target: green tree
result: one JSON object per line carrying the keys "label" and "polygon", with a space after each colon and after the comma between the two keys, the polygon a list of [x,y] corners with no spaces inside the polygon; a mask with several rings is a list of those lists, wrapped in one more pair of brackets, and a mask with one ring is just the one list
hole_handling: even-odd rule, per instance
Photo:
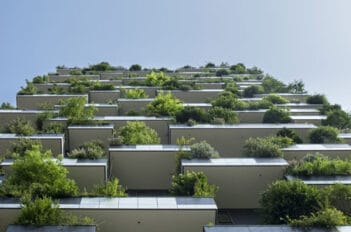
{"label": "green tree", "polygon": [[18,93],[18,95],[33,95],[38,93],[38,89],[35,87],[33,83],[27,80],[26,81],[26,87],[21,87],[21,89]]}
{"label": "green tree", "polygon": [[296,94],[301,94],[306,92],[305,87],[305,85],[303,81],[301,80],[294,80],[293,82],[289,83],[287,89],[288,87],[289,92]]}
{"label": "green tree", "polygon": [[315,94],[317,95],[312,95],[307,97],[306,102],[306,103],[311,104],[319,104],[328,105],[329,103],[327,99],[324,95],[320,94]]}
{"label": "green tree", "polygon": [[13,106],[8,102],[3,102],[0,107],[0,109],[5,109],[8,110],[15,109],[17,108]]}
{"label": "green tree", "polygon": [[199,123],[206,123],[209,121],[209,117],[207,113],[204,109],[197,107],[184,107],[182,110],[176,113],[176,121],[180,123],[185,123],[189,121],[190,119],[194,120]]}
{"label": "green tree", "polygon": [[247,73],[247,71],[245,65],[243,63],[239,63],[235,65],[232,65],[230,68],[234,74],[243,74]]}
{"label": "green tree", "polygon": [[147,127],[145,123],[137,121],[133,122],[128,121],[126,126],[120,128],[119,133],[121,137],[121,143],[124,144],[158,144],[160,143],[160,139],[157,133],[154,129]]}
{"label": "green tree", "polygon": [[123,89],[122,92],[124,93],[124,97],[130,99],[135,99],[146,98],[148,97],[144,90],[142,89]]}
{"label": "green tree", "polygon": [[263,87],[258,85],[254,85],[250,86],[244,89],[243,93],[243,97],[247,98],[251,98],[255,96],[254,95],[258,94],[262,94],[264,91]]}
{"label": "green tree", "polygon": [[181,101],[173,96],[169,92],[165,94],[161,93],[160,93],[156,96],[154,100],[147,105],[147,112],[149,115],[160,116],[174,116],[180,111],[184,108],[184,107]]}
{"label": "green tree", "polygon": [[271,76],[267,75],[268,76],[265,76],[262,82],[262,86],[264,90],[265,93],[274,93],[287,92],[288,89],[287,88],[284,83],[278,80]]}
{"label": "green tree", "polygon": [[79,147],[79,148],[73,150],[69,153],[66,155],[71,158],[91,159],[99,159],[103,157],[105,157],[106,154],[104,145],[103,144],[100,140],[91,140],[93,141],[86,142],[80,146]]}
{"label": "green tree", "polygon": [[320,126],[320,127],[312,129],[309,134],[309,138],[311,143],[319,144],[322,143],[339,143],[340,141],[339,137],[338,139],[339,130],[336,128],[329,126]]}
{"label": "green tree", "polygon": [[292,122],[292,119],[290,117],[290,112],[286,110],[277,108],[278,107],[273,107],[266,111],[263,117],[263,123],[288,123]]}
{"label": "green tree", "polygon": [[283,128],[277,132],[276,136],[285,137],[291,138],[294,142],[295,143],[299,144],[303,143],[302,139],[298,136],[296,132],[291,129],[289,129],[285,127]]}
{"label": "green tree", "polygon": [[327,119],[322,121],[322,125],[335,127],[339,129],[345,129],[350,128],[351,124],[351,118],[349,114],[344,111],[340,109],[341,110],[334,110],[327,112]]}
{"label": "green tree", "polygon": [[67,117],[69,123],[72,124],[83,124],[88,123],[93,119],[95,115],[96,109],[94,106],[85,106],[86,102],[86,98],[84,97],[73,97],[64,100],[60,102],[61,108],[60,106],[59,115],[62,116]]}
{"label": "green tree", "polygon": [[231,92],[225,91],[224,91],[212,100],[211,103],[214,108],[216,106],[231,109],[233,109],[236,105],[239,100],[238,100],[236,95]]}
{"label": "green tree", "polygon": [[93,193],[95,196],[112,197],[123,197],[127,196],[125,189],[123,186],[119,185],[119,180],[116,178],[115,178],[110,181],[108,181],[100,185],[94,186]]}
{"label": "green tree", "polygon": [[35,134],[36,131],[33,126],[31,122],[26,120],[22,118],[18,118],[13,120],[9,123],[8,128],[9,132],[18,135],[25,136],[29,136]]}
{"label": "green tree", "polygon": [[138,64],[134,64],[130,66],[129,71],[141,71],[142,70],[142,66]]}
{"label": "green tree", "polygon": [[224,122],[228,124],[235,124],[239,123],[239,118],[237,113],[229,109],[221,107],[211,107],[209,111],[209,116],[212,121],[213,121],[216,119],[223,119]]}
{"label": "green tree", "polygon": [[293,144],[293,140],[287,137],[273,136],[271,137],[259,138],[250,138],[245,142],[244,149],[244,154],[245,156],[254,157],[282,157],[283,153],[280,149],[289,146]]}
{"label": "green tree", "polygon": [[145,84],[148,86],[162,86],[164,82],[171,80],[171,77],[167,76],[165,73],[161,72],[153,72],[152,70],[152,72],[146,75]]}
{"label": "green tree", "polygon": [[201,141],[201,142],[193,144],[190,148],[190,150],[189,154],[191,159],[206,159],[215,158],[219,158],[219,153],[209,144],[205,141]]}

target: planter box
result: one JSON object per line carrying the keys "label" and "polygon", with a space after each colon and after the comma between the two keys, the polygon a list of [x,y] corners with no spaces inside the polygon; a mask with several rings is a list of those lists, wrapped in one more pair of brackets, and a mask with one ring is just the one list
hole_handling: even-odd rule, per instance
{"label": "planter box", "polygon": [[351,133],[340,133],[338,136],[338,138],[342,139],[346,144],[351,144]]}
{"label": "planter box", "polygon": [[106,150],[106,152],[109,146],[110,140],[112,137],[113,139],[113,134],[114,126],[112,125],[72,125],[68,127],[69,149],[71,151],[76,148],[77,148],[83,144],[83,143],[88,142],[94,140],[99,140],[103,143]]}
{"label": "planter box", "polygon": [[323,115],[306,115],[302,116],[298,115],[300,116],[291,116],[293,123],[308,123],[313,124],[318,126],[321,125],[322,121],[327,119],[327,116]]}
{"label": "planter box", "polygon": [[74,79],[79,80],[83,79],[94,80],[100,80],[100,75],[57,75],[49,74],[49,78],[50,82],[64,82],[70,79]]}
{"label": "planter box", "polygon": [[297,179],[308,185],[311,185],[319,187],[327,187],[331,185],[340,184],[347,185],[351,185],[351,176],[312,176],[308,177],[292,176],[289,175],[285,177],[285,178],[290,181]]}
{"label": "planter box", "polygon": [[96,227],[95,225],[91,225],[65,226],[54,226],[56,225],[48,226],[42,226],[24,225],[9,225],[6,230],[6,232],[38,232],[36,231],[45,232],[94,232],[96,231]]}
{"label": "planter box", "polygon": [[317,109],[317,110],[324,105],[319,104],[315,104],[299,103],[288,103],[286,104],[276,104],[276,106],[281,108],[298,109]]}
{"label": "planter box", "polygon": [[53,108],[56,104],[57,106],[61,100],[63,100],[74,97],[85,97],[88,101],[88,96],[86,95],[59,95],[43,94],[40,94],[36,95],[18,95],[16,96],[17,108],[20,109],[30,109],[34,110],[39,109],[44,105],[52,106]]}
{"label": "planter box", "polygon": [[[285,98],[290,101],[305,102],[306,102],[307,97],[311,96],[308,94],[301,94],[285,93],[273,93],[276,94]],[[270,94],[255,94],[254,97],[262,97],[262,98]]]}
{"label": "planter box", "polygon": [[181,83],[190,84],[194,82],[195,82],[197,86],[198,86],[202,89],[223,89],[225,84],[224,82],[207,83],[205,82],[198,82],[195,80],[180,80]]}
{"label": "planter box", "polygon": [[198,141],[206,140],[210,144],[217,150],[218,150],[222,157],[242,157],[243,148],[245,141],[251,137],[260,137],[273,136],[281,129],[285,127],[294,130],[304,141],[308,141],[308,132],[317,126],[310,124],[288,124],[246,124],[224,125],[199,124],[194,126],[178,125],[170,125],[170,144],[176,144],[176,139],[182,136],[189,137],[194,137]]}
{"label": "planter box", "polygon": [[156,91],[161,88],[160,87],[154,86],[121,86],[120,89],[121,93],[121,97],[124,98],[125,98],[125,95],[122,89],[126,90],[135,89],[139,89],[144,90],[144,91],[148,98],[154,98],[156,96],[157,92]]}
{"label": "planter box", "polygon": [[55,83],[57,84],[53,83],[34,83],[34,85],[38,90],[39,91],[40,91],[46,94],[49,94],[49,89],[53,88],[55,84],[56,85],[58,85],[56,86],[62,88],[62,90],[66,92],[67,93],[68,93],[70,85],[69,83]]}
{"label": "planter box", "polygon": [[58,68],[60,69],[56,69],[57,74],[60,75],[70,75],[71,71],[81,71],[81,69],[79,68]]}
{"label": "planter box", "polygon": [[124,76],[124,75],[122,71],[114,71],[112,72],[102,72],[100,75],[100,79],[103,80],[121,80]]}
{"label": "planter box", "polygon": [[24,138],[34,140],[38,140],[42,143],[43,149],[44,150],[51,150],[54,157],[63,154],[64,154],[64,134],[44,134],[28,136],[18,136],[14,134],[0,134],[0,154],[4,154],[10,149],[12,144],[19,141],[19,140]]}
{"label": "planter box", "polygon": [[[110,175],[118,178],[121,184],[125,186],[130,190],[166,190],[171,188],[172,176],[174,174],[176,166],[176,156],[180,148],[179,146],[175,145],[137,145],[135,146],[130,146],[110,147],[109,152]],[[183,150],[191,150],[187,147],[184,147]]]}
{"label": "planter box", "polygon": [[87,106],[92,105],[97,108],[97,112],[95,112],[95,116],[117,116],[118,114],[118,108],[117,104],[87,104]]}
{"label": "planter box", "polygon": [[346,159],[351,158],[351,146],[347,144],[297,144],[287,148],[283,148],[282,150],[284,154],[284,158],[288,160],[299,160],[308,154],[320,153],[328,156],[331,158],[336,158],[338,157],[342,159]]}
{"label": "planter box", "polygon": [[[212,198],[171,197],[134,197],[108,198],[99,197],[95,198],[75,198],[61,199],[59,207],[67,212],[79,215],[92,217],[99,225],[99,230],[104,232],[127,231],[180,232],[178,231],[187,232],[202,231],[203,226],[209,223],[214,223],[217,209],[216,204]],[[20,202],[17,200],[9,199],[0,201],[0,230],[4,231],[7,226],[15,221],[20,212]]]}
{"label": "planter box", "polygon": [[141,113],[145,110],[147,105],[155,99],[151,98],[133,99],[120,98],[117,103],[119,108],[119,115],[127,115],[128,112],[132,111],[136,112]]}
{"label": "planter box", "polygon": [[260,194],[273,182],[280,179],[284,176],[285,169],[288,167],[288,163],[284,159],[278,158],[221,158],[217,159],[204,159],[182,160],[182,168],[184,173],[187,171],[203,172],[207,176],[209,184],[216,184],[219,188],[215,198],[217,204],[219,208],[244,209],[251,209],[260,208],[259,200],[260,198]]}
{"label": "planter box", "polygon": [[186,107],[196,107],[204,109],[206,111],[208,111],[212,106],[212,104],[210,103],[183,103],[183,106]]}
{"label": "planter box", "polygon": [[170,92],[172,95],[180,100],[185,103],[205,103],[210,100],[216,97],[225,90],[221,89],[203,89],[201,90],[191,90],[187,91],[177,90],[158,90],[158,93],[163,92],[165,93]]}
{"label": "planter box", "polygon": [[[270,232],[304,232],[308,231],[319,232],[323,232],[332,231],[329,229],[325,229],[317,227],[315,228],[303,228],[305,227],[300,228],[286,225],[216,225],[214,226],[205,226],[203,232],[265,232],[263,231]],[[338,226],[334,228],[331,230],[334,232],[346,232],[350,230],[351,230],[351,226]]]}
{"label": "planter box", "polygon": [[[106,182],[107,178],[107,159],[99,159],[95,160],[83,159],[64,159],[60,162],[68,171],[68,177],[76,182],[81,191],[85,189],[88,191],[92,190],[94,186]],[[11,174],[12,170],[13,160],[7,159],[2,162],[1,165],[4,170],[6,175]]]}
{"label": "planter box", "polygon": [[89,102],[92,103],[105,103],[117,101],[117,100],[120,96],[120,91],[118,90],[90,90],[89,93]]}
{"label": "planter box", "polygon": [[146,78],[142,76],[138,76],[140,77],[124,77],[122,80],[122,84],[125,85],[129,85],[129,84],[134,82],[143,83],[145,82]]}

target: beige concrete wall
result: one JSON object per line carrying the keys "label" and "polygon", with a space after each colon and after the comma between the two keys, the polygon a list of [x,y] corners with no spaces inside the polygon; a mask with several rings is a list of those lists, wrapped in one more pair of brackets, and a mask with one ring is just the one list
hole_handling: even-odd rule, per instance
{"label": "beige concrete wall", "polygon": [[[281,96],[289,100],[290,101],[306,102],[306,100],[309,95],[307,94],[298,94],[282,93],[274,93]],[[254,97],[263,97],[269,95],[267,94],[258,94],[254,95]]]}
{"label": "beige concrete wall", "polygon": [[118,114],[118,108],[117,104],[112,104],[114,105],[95,105],[96,109],[97,107],[97,112],[95,112],[95,116],[117,116]]}
{"label": "beige concrete wall", "polygon": [[70,151],[82,145],[83,143],[88,142],[94,140],[100,140],[104,145],[107,152],[107,150],[109,146],[109,140],[114,137],[113,136],[113,125],[109,125],[111,126],[68,126],[69,148]]}
{"label": "beige concrete wall", "polygon": [[293,160],[299,160],[308,154],[314,154],[317,152],[330,157],[331,158],[332,158],[351,159],[351,151],[349,150],[336,149],[334,150],[294,150],[282,149],[284,156],[285,159],[290,161]]}
{"label": "beige concrete wall", "polygon": [[313,124],[318,126],[322,124],[322,120],[327,118],[325,117],[327,116],[309,116],[311,117],[305,116],[291,116],[292,122],[295,123],[306,123]]}
{"label": "beige concrete wall", "polygon": [[204,140],[211,144],[214,148],[218,150],[222,157],[242,157],[243,148],[245,141],[251,137],[261,137],[272,136],[276,134],[279,130],[285,126],[285,127],[293,129],[305,142],[308,141],[308,131],[316,126],[307,124],[300,128],[295,128],[291,126],[295,124],[280,124],[281,128],[275,126],[269,127],[267,123],[265,128],[260,126],[264,124],[251,124],[250,123],[251,127],[243,127],[239,125],[239,126],[228,127],[220,125],[216,126],[216,125],[208,127],[201,125],[196,125],[192,127],[176,127],[170,126],[170,144],[176,144],[176,139],[182,136],[190,137],[194,137],[196,141],[200,141]]}
{"label": "beige concrete wall", "polygon": [[62,69],[56,69],[57,74],[62,75],[69,75],[71,71],[81,71],[81,69],[79,68],[64,68]]}
{"label": "beige concrete wall", "polygon": [[282,108],[299,109],[318,109],[323,106],[319,104],[313,104],[299,103],[301,104],[295,103],[290,103],[286,104],[278,104],[275,106]]}
{"label": "beige concrete wall", "polygon": [[55,75],[49,74],[49,78],[50,82],[62,82],[66,81],[70,79],[78,79],[76,80],[83,79],[94,80],[98,80],[100,79],[100,75]]}
{"label": "beige concrete wall", "polygon": [[155,99],[151,98],[145,99],[128,99],[122,98],[124,99],[118,99],[118,102],[117,102],[119,110],[119,115],[126,115],[129,111],[139,112],[141,113],[146,110],[146,106]]}
{"label": "beige concrete wall", "polygon": [[258,111],[234,111],[238,113],[238,115],[240,123],[261,123],[263,121],[263,117],[266,111],[267,110],[262,110]]}
{"label": "beige concrete wall", "polygon": [[31,122],[32,126],[35,128],[37,128],[36,121],[37,123],[37,118],[41,111],[27,111],[9,110],[0,110],[0,129],[1,127],[5,128],[14,120],[18,118],[20,118]]}
{"label": "beige concrete wall", "polygon": [[0,154],[4,154],[11,148],[12,144],[17,142],[22,138],[27,138],[35,140],[39,140],[42,144],[43,148],[43,150],[51,150],[54,157],[55,156],[65,153],[64,152],[64,136],[63,134],[55,136],[47,137],[28,136],[24,137],[18,136],[12,138],[8,137],[3,137],[4,134],[0,134]]}
{"label": "beige concrete wall", "polygon": [[[49,93],[49,89],[53,88],[54,87],[54,83],[39,83],[41,84],[37,83],[38,84],[34,83],[34,85],[37,89],[43,93],[47,94]],[[57,86],[61,88],[67,93],[69,89],[70,85],[69,83],[56,83]]]}
{"label": "beige concrete wall", "polygon": [[46,104],[53,107],[59,104],[60,100],[62,100],[74,97],[85,97],[88,101],[88,96],[86,95],[55,95],[44,94],[40,95],[17,95],[16,98],[17,108],[20,109],[30,109],[34,110],[39,109],[42,105]]}
{"label": "beige concrete wall", "polygon": [[89,93],[89,102],[92,103],[107,103],[110,101],[117,101],[117,100],[120,96],[120,91],[118,90],[90,90]]}
{"label": "beige concrete wall", "polygon": [[127,150],[110,148],[109,154],[110,172],[111,175],[118,178],[121,184],[132,190],[166,190],[171,187],[172,177],[175,171],[176,165],[176,156],[178,151],[177,149],[171,150],[152,149],[151,146],[149,149],[141,150]]}
{"label": "beige concrete wall", "polygon": [[[183,91],[177,90],[167,91],[163,91],[164,93],[171,92],[171,94],[185,103],[204,103],[209,101],[217,96],[222,92],[223,92],[223,89],[212,89],[208,90],[205,89],[201,90],[195,90]],[[161,92],[161,89],[160,91],[157,92]]]}
{"label": "beige concrete wall", "polygon": [[208,183],[217,185],[219,188],[215,198],[218,208],[235,209],[251,209],[260,208],[259,200],[260,198],[260,193],[267,189],[268,185],[279,179],[283,179],[284,172],[288,165],[274,166],[202,166],[184,166],[184,172],[188,171],[203,172],[208,178]]}
{"label": "beige concrete wall", "polygon": [[19,207],[17,208],[0,208],[0,230],[1,232],[5,232],[8,225],[10,224],[14,224],[20,214],[20,209]]}

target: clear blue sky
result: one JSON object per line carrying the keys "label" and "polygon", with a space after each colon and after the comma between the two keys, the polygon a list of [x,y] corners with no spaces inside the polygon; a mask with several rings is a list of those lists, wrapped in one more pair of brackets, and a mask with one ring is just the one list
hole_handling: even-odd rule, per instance
{"label": "clear blue sky", "polygon": [[114,65],[128,66],[134,63],[139,63],[146,67],[159,67],[163,66],[174,68],[188,64],[198,66],[210,61],[217,63],[224,62],[233,63],[242,62],[249,66],[255,65],[267,72],[284,81],[303,79],[310,93],[325,93],[331,101],[342,104],[345,109],[351,110],[350,92],[351,82],[350,76],[351,60],[351,1],[347,0],[175,0],[127,0],[123,1],[109,0],[2,0],[0,7],[0,66],[2,83],[0,87],[0,102],[5,101],[15,103],[15,95],[26,79],[53,71],[57,65],[76,66],[85,66],[103,61],[107,61]]}

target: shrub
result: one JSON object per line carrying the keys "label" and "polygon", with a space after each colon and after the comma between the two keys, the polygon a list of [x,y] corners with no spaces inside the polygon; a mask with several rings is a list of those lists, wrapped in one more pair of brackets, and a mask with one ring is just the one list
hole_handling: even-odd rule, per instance
{"label": "shrub", "polygon": [[289,129],[285,127],[284,128],[278,131],[276,135],[277,136],[283,137],[287,137],[292,139],[294,143],[300,144],[304,142],[302,140],[296,133],[296,132],[291,129]]}
{"label": "shrub", "polygon": [[237,63],[239,64],[233,65],[230,67],[230,70],[232,70],[233,74],[243,74],[247,73],[247,71],[245,65],[241,63]]}
{"label": "shrub", "polygon": [[177,138],[176,143],[178,146],[179,144],[179,149],[176,156],[176,168],[175,173],[177,174],[181,173],[181,160],[184,159],[191,159],[189,152],[183,150],[185,145],[190,145],[193,143],[194,139],[195,138],[187,138],[183,136],[179,138]]}
{"label": "shrub", "polygon": [[239,119],[238,114],[230,109],[219,107],[212,107],[209,111],[209,116],[211,120],[213,120],[217,118],[221,118],[223,119],[225,123],[232,124],[234,124],[239,123]]}
{"label": "shrub", "polygon": [[72,70],[68,73],[71,75],[83,75],[83,72],[80,70]]}
{"label": "shrub", "polygon": [[7,153],[7,156],[11,158],[17,158],[23,156],[24,156],[26,151],[29,150],[35,149],[34,147],[38,148],[41,152],[42,148],[42,145],[40,141],[38,140],[34,140],[26,138],[21,138],[21,139],[11,144],[10,148]]}
{"label": "shrub", "polygon": [[174,116],[180,111],[184,108],[182,102],[178,99],[172,96],[171,93],[163,94],[164,93],[159,93],[152,102],[150,102],[147,106],[147,112],[149,115],[160,116]]}
{"label": "shrub", "polygon": [[290,118],[290,114],[289,111],[283,109],[275,108],[277,107],[273,107],[266,111],[263,117],[263,123],[289,123],[293,120]]}
{"label": "shrub", "polygon": [[133,122],[127,122],[127,125],[119,129],[119,134],[122,138],[122,143],[125,144],[158,144],[160,143],[160,139],[156,131],[146,126],[145,122],[140,122],[137,121]]}
{"label": "shrub", "polygon": [[262,87],[263,86],[253,85],[251,86],[250,86],[244,89],[243,93],[243,97],[250,98],[254,97],[254,95],[258,94],[262,94],[264,91]]}
{"label": "shrub", "polygon": [[57,114],[52,111],[47,110],[41,113],[37,116],[36,124],[38,129],[41,130],[43,130],[43,125],[45,120],[53,118],[56,116],[56,115]]}
{"label": "shrub", "polygon": [[320,156],[317,152],[317,155],[313,158],[305,159],[299,162],[295,163],[289,167],[289,174],[297,176],[324,176],[345,175],[351,175],[351,162],[339,159],[329,159],[328,157]]}
{"label": "shrub", "polygon": [[43,128],[43,133],[50,134],[61,134],[65,133],[65,127],[60,123],[50,122],[52,123],[50,123],[46,126]]}
{"label": "shrub", "polygon": [[251,110],[268,109],[274,106],[273,105],[271,102],[263,100],[259,100],[261,101],[253,102],[248,102],[247,105],[248,103],[247,109],[250,110]]}
{"label": "shrub", "polygon": [[214,107],[216,106],[225,108],[232,109],[234,108],[238,101],[237,96],[232,93],[233,92],[224,91],[211,101],[212,106]]}
{"label": "shrub", "polygon": [[14,161],[11,174],[6,178],[0,187],[0,194],[10,196],[19,197],[26,193],[30,194],[33,198],[46,196],[55,198],[76,196],[78,192],[78,188],[75,182],[67,178],[67,170],[60,165],[59,161],[55,161],[51,159],[52,157],[50,152],[42,153],[38,147],[34,147],[30,150],[27,150],[24,156],[20,157]]}
{"label": "shrub", "polygon": [[153,72],[152,70],[152,72],[146,75],[146,77],[145,81],[146,85],[151,86],[162,86],[164,82],[171,80],[171,78],[162,72]]}
{"label": "shrub", "polygon": [[83,72],[92,71],[102,72],[104,71],[115,70],[115,68],[111,66],[108,62],[100,62],[100,63],[88,66],[90,67],[88,68],[83,69]]}
{"label": "shrub", "polygon": [[134,64],[130,66],[129,71],[141,71],[142,70],[142,66],[138,64]]}
{"label": "shrub", "polygon": [[210,62],[206,64],[205,67],[206,68],[215,68],[215,64]]}
{"label": "shrub", "polygon": [[340,211],[334,208],[325,208],[315,213],[311,213],[311,215],[307,216],[304,215],[297,219],[289,220],[289,224],[294,226],[303,227],[324,227],[329,228],[337,226],[344,225],[348,224],[348,220],[346,216]]}
{"label": "shrub", "polygon": [[205,123],[209,121],[208,115],[204,109],[196,107],[184,107],[182,110],[176,113],[176,121],[180,123],[186,123],[190,119],[194,120],[199,123]]}
{"label": "shrub", "polygon": [[325,96],[321,94],[317,94],[309,96],[308,96],[306,100],[306,103],[311,104],[319,104],[328,105],[329,103]]}
{"label": "shrub", "polygon": [[56,84],[54,84],[52,88],[48,88],[49,95],[50,94],[59,94],[57,95],[63,94],[65,93],[64,89]]}
{"label": "shrub", "polygon": [[283,148],[293,144],[293,140],[287,137],[268,137],[264,138],[250,138],[245,142],[244,149],[244,154],[245,156],[254,157],[282,157],[283,155],[283,151],[282,153],[281,148]]}
{"label": "shrub", "polygon": [[337,209],[341,211],[345,214],[349,216],[351,216],[351,185],[335,184],[330,186],[329,186],[326,191],[327,192],[328,200],[329,204]]}
{"label": "shrub", "polygon": [[264,100],[272,103],[273,104],[284,104],[290,102],[287,99],[279,95],[275,94],[270,94],[266,96],[261,100]]}
{"label": "shrub", "polygon": [[322,125],[335,127],[339,129],[343,129],[350,128],[351,124],[351,118],[349,114],[344,111],[340,109],[341,110],[334,110],[327,112],[327,119],[322,121]]}
{"label": "shrub", "polygon": [[217,151],[209,144],[205,141],[201,141],[201,142],[193,144],[190,148],[190,150],[189,154],[191,159],[206,159],[215,158],[219,158],[219,155]]}
{"label": "shrub", "polygon": [[87,107],[85,106],[86,102],[86,98],[82,97],[73,97],[64,100],[60,102],[61,107],[60,108],[59,115],[62,116],[67,117],[69,123],[72,124],[80,124],[89,123],[92,119],[93,118],[96,111],[95,107],[91,105]]}
{"label": "shrub", "polygon": [[35,87],[33,83],[27,80],[26,81],[26,87],[21,87],[21,89],[18,93],[18,95],[33,95],[38,93],[38,91],[36,87]]}
{"label": "shrub", "polygon": [[42,83],[46,83],[49,82],[49,76],[45,75],[41,76],[37,76],[33,78],[32,82],[38,84]]}
{"label": "shrub", "polygon": [[207,177],[201,172],[195,173],[197,172],[189,172],[189,171],[184,174],[180,174],[173,177],[172,185],[170,190],[171,194],[178,196],[183,196],[206,197],[214,197],[217,191],[218,191],[218,187],[214,185],[209,185],[207,181]]}
{"label": "shrub", "polygon": [[132,99],[136,99],[145,98],[149,97],[147,95],[143,89],[129,89],[127,90],[123,90],[125,98]]}
{"label": "shrub", "polygon": [[115,90],[115,88],[114,84],[105,83],[97,82],[93,82],[93,84],[91,84],[90,89],[91,90]]}
{"label": "shrub", "polygon": [[29,136],[34,134],[36,131],[33,126],[31,122],[26,120],[22,118],[18,118],[16,119],[11,121],[8,126],[8,131],[9,129],[10,133],[14,133],[17,135]]}
{"label": "shrub", "polygon": [[263,218],[266,224],[282,224],[286,223],[291,219],[296,219],[303,215],[309,215],[314,212],[317,212],[321,207],[321,203],[322,197],[320,192],[317,188],[310,186],[304,184],[303,182],[295,180],[296,181],[277,181],[270,185],[267,190],[264,191],[261,196],[260,203],[262,207]]}
{"label": "shrub", "polygon": [[265,93],[274,93],[287,92],[288,89],[287,88],[284,83],[278,80],[271,76],[267,75],[268,76],[265,76],[262,82],[262,86]]}
{"label": "shrub", "polygon": [[320,127],[312,129],[309,134],[309,138],[311,143],[317,144],[326,143],[339,143],[340,141],[339,137],[338,139],[339,130],[336,128],[329,126],[320,126]]}
{"label": "shrub", "polygon": [[295,94],[299,94],[307,92],[306,91],[304,87],[305,85],[303,81],[301,80],[294,80],[293,82],[289,83],[288,87],[287,87],[289,91],[290,92]]}
{"label": "shrub", "polygon": [[11,105],[11,104],[7,102],[3,102],[0,107],[0,109],[7,109],[8,110],[15,109],[17,108]]}
{"label": "shrub", "polygon": [[72,150],[72,152],[67,154],[70,158],[92,159],[97,159],[101,158],[105,156],[105,150],[104,146],[101,141],[97,140],[92,140],[94,141],[86,142],[77,149]]}
{"label": "shrub", "polygon": [[231,73],[226,69],[220,69],[216,71],[216,76],[219,77],[223,76],[227,76]]}
{"label": "shrub", "polygon": [[93,193],[94,196],[113,197],[123,197],[127,196],[125,189],[123,186],[119,185],[119,180],[116,178],[112,179],[114,180],[108,181],[100,185],[94,186]]}
{"label": "shrub", "polygon": [[239,90],[237,84],[234,82],[227,82],[226,84],[225,82],[224,90],[232,93],[236,95],[239,95]]}

